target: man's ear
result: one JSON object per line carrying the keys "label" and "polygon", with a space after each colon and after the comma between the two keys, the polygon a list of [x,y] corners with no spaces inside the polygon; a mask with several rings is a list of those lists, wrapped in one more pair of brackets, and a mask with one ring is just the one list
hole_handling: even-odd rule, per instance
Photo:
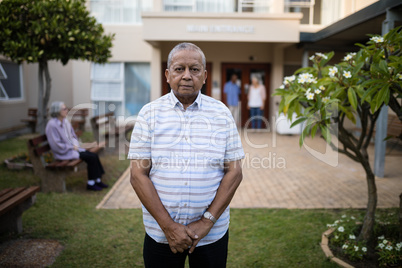
{"label": "man's ear", "polygon": [[165,75],[167,83],[169,83],[169,70],[167,69],[165,69]]}
{"label": "man's ear", "polygon": [[207,70],[205,70],[204,73],[204,79],[203,84],[207,83],[206,82],[207,76]]}

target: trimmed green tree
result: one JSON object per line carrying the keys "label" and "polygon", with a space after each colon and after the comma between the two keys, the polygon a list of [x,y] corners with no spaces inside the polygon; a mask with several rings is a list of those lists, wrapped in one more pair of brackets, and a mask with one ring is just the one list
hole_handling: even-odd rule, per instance
{"label": "trimmed green tree", "polygon": [[[335,53],[315,53],[310,59],[313,63],[313,67],[301,68],[293,76],[285,77],[283,84],[274,94],[281,96],[279,111],[285,113],[291,121],[293,113],[297,114],[297,119],[292,123],[292,127],[299,124],[303,124],[303,130],[299,140],[301,147],[306,136],[314,137],[319,132],[329,145],[339,152],[360,163],[365,170],[368,189],[368,204],[362,228],[358,240],[371,241],[377,204],[377,192],[374,173],[370,164],[367,149],[372,140],[376,122],[382,107],[388,104],[402,122],[402,109],[399,101],[402,96],[402,35],[399,27],[382,36],[372,36],[366,45],[359,45],[361,49],[356,53],[350,53],[345,56],[342,62],[331,66],[327,64]],[[347,128],[347,119],[355,125],[360,124],[361,132],[358,134]],[[333,135],[337,137],[338,145],[332,140]]]}
{"label": "trimmed green tree", "polygon": [[114,35],[105,35],[102,25],[97,23],[95,18],[91,17],[85,5],[85,0],[2,0],[0,4],[0,28],[3,32],[0,36],[0,53],[18,63],[26,62],[39,64],[38,79],[38,130],[44,134],[46,122],[46,112],[51,90],[51,79],[48,66],[48,62],[52,60],[60,60],[63,65],[67,64],[69,60],[77,59],[86,60],[98,63],[106,63],[111,56],[111,48]]}

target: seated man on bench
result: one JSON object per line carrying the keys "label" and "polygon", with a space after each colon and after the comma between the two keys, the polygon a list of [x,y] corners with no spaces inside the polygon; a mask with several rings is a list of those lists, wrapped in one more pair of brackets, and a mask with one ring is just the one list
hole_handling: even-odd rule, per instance
{"label": "seated man on bench", "polygon": [[101,177],[105,172],[97,154],[87,151],[79,146],[79,142],[70,122],[66,119],[68,112],[68,110],[63,102],[52,102],[50,109],[51,118],[47,124],[46,129],[46,134],[50,147],[51,148],[55,159],[60,160],[81,159],[87,163],[87,170],[88,177],[87,190],[99,191],[109,186],[101,182]]}

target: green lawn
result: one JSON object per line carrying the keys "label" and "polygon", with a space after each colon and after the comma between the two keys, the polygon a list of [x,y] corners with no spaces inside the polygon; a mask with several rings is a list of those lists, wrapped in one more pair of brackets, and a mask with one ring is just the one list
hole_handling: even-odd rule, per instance
{"label": "green lawn", "polygon": [[[96,206],[102,199],[106,192],[97,193],[85,191],[86,175],[85,171],[76,173],[67,180],[68,192],[63,194],[51,193],[52,194],[37,193],[37,203],[23,214],[23,224],[24,230],[21,235],[0,235],[0,242],[18,238],[37,238],[58,240],[65,248],[52,267],[143,267],[142,252],[142,245],[144,236],[141,209],[107,210],[96,210]],[[319,245],[322,232],[326,230],[326,224],[331,223],[343,214],[346,210],[298,210],[276,209],[232,209],[231,217],[228,267],[338,267],[326,259]],[[2,164],[0,170],[0,188],[34,185],[40,185],[40,179],[33,175],[32,170],[10,171]],[[116,156],[105,155],[101,157],[107,173],[106,179],[109,184],[113,184],[128,165],[128,160],[118,160]],[[16,154],[26,152],[26,136],[0,142],[1,162],[5,159]],[[361,215],[361,210],[353,212]]]}

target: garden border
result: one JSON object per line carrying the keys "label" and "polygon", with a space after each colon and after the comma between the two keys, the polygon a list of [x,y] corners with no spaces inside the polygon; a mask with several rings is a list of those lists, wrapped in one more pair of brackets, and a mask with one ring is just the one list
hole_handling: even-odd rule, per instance
{"label": "garden border", "polygon": [[336,230],[332,228],[330,228],[322,234],[322,237],[320,245],[323,251],[327,258],[331,259],[329,260],[337,264],[342,267],[347,268],[354,268],[354,267],[338,258],[334,256],[328,245],[329,239],[328,241],[328,237]]}

